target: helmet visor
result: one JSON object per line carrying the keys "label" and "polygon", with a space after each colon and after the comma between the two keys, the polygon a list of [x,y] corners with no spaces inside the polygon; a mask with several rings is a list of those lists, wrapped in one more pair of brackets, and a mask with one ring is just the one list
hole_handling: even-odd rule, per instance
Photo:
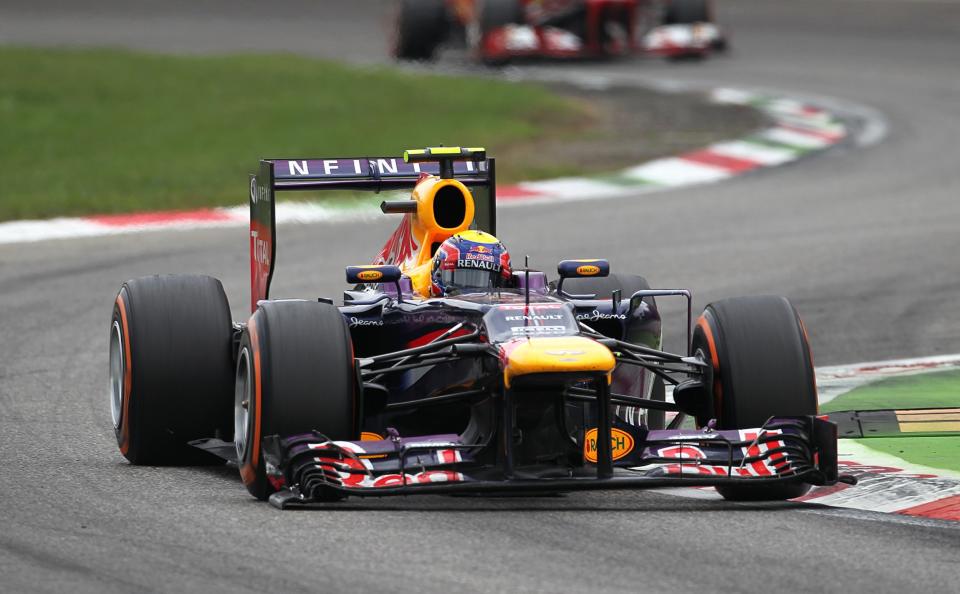
{"label": "helmet visor", "polygon": [[496,287],[503,287],[502,277],[500,272],[481,269],[470,269],[457,268],[441,271],[441,278],[448,293],[453,292],[468,292],[472,290],[477,290],[481,291]]}

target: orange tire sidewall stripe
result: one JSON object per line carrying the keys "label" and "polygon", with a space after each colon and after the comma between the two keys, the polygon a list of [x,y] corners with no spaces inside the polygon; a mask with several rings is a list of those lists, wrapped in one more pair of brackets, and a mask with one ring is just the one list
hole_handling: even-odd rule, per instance
{"label": "orange tire sidewall stripe", "polygon": [[714,371],[714,392],[717,398],[715,405],[715,413],[718,419],[722,410],[722,386],[719,377],[719,363],[718,354],[714,337],[709,323],[703,314],[697,321],[697,326],[702,330],[707,341],[710,352],[711,363]]}
{"label": "orange tire sidewall stripe", "polygon": [[360,387],[357,383],[356,363],[355,348],[348,328],[346,334],[350,344],[350,355],[349,357],[351,374],[353,374],[352,383],[353,388],[352,392],[353,396],[353,423],[352,427],[359,428],[363,420],[359,418],[360,414],[360,406],[359,393]]}
{"label": "orange tire sidewall stripe", "polygon": [[719,362],[714,338],[709,324],[704,316],[701,316],[698,320],[697,325],[703,331],[708,343],[710,351],[711,362],[714,370],[719,370]]}
{"label": "orange tire sidewall stripe", "polygon": [[125,455],[129,452],[130,444],[130,406],[132,382],[132,369],[131,350],[125,302],[122,289],[115,299],[119,309],[125,362],[124,370],[123,389],[124,393],[120,436],[120,448],[121,454]]}
{"label": "orange tire sidewall stripe", "polygon": [[807,330],[805,325],[801,318],[797,314],[797,318],[806,343],[806,347],[811,366],[814,385],[814,393],[816,397],[816,406],[817,414],[819,414],[819,393],[817,384],[814,360]]}
{"label": "orange tire sidewall stripe", "polygon": [[255,482],[257,465],[259,460],[262,400],[261,361],[257,329],[254,317],[250,317],[247,328],[249,334],[253,361],[254,389],[254,420],[252,443],[248,446],[252,449],[248,461],[243,461],[240,469],[241,477],[245,485]]}

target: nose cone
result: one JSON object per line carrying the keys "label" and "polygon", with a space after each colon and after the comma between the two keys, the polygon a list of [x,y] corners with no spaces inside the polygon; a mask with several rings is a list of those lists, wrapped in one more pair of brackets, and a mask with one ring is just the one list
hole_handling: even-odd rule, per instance
{"label": "nose cone", "polygon": [[608,348],[588,338],[580,336],[567,336],[563,337],[541,337],[504,344],[504,379],[506,386],[510,387],[512,380],[523,375],[557,373],[596,372],[611,373],[616,364],[615,358]]}

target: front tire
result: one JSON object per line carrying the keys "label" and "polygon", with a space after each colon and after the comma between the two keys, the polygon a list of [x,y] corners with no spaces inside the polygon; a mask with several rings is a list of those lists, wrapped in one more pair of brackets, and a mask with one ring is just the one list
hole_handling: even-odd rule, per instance
{"label": "front tire", "polygon": [[[692,345],[694,355],[699,355],[713,366],[714,382],[713,391],[714,413],[720,429],[759,428],[772,416],[811,416],[817,414],[818,406],[813,362],[805,330],[797,312],[785,297],[761,296],[728,299],[712,303],[706,307],[695,328]],[[809,485],[801,481],[767,486],[733,485],[717,487],[718,492],[729,500],[783,500],[801,496],[809,490]]]}
{"label": "front tire", "polygon": [[118,445],[122,454],[133,464],[180,465],[216,462],[214,457],[188,445],[189,441],[213,436],[227,424],[232,397],[232,322],[227,298],[219,281],[207,276],[165,275],[140,278],[124,282],[115,300],[110,335],[110,381],[111,413]]}
{"label": "front tire", "polygon": [[480,13],[479,17],[481,33],[485,34],[499,28],[513,24],[524,24],[525,20],[523,5],[517,0],[483,0],[480,4]]}
{"label": "front tire", "polygon": [[667,6],[664,14],[663,21],[664,25],[705,23],[712,22],[710,7],[707,0],[671,0]]}
{"label": "front tire", "polygon": [[447,34],[448,25],[447,14],[444,0],[401,0],[399,11],[394,49],[394,55],[399,60],[417,60],[424,61],[433,59],[436,48],[443,42]]}
{"label": "front tire", "polygon": [[265,500],[276,490],[266,477],[261,445],[263,437],[274,435],[282,437],[318,431],[332,440],[355,440],[358,435],[358,400],[351,337],[342,314],[332,305],[310,301],[287,301],[263,302],[251,318],[242,335],[237,360],[234,400],[235,442],[242,480],[250,493],[258,499]]}

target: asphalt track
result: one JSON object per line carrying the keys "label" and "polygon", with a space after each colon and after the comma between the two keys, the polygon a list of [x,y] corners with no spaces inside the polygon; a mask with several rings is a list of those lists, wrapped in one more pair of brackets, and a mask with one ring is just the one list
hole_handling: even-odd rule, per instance
{"label": "asphalt track", "polygon": [[[114,291],[125,278],[158,272],[203,272],[222,278],[238,319],[247,311],[246,236],[241,228],[0,246],[0,503],[0,590],[6,591],[464,591],[761,591],[957,591],[960,532],[954,525],[791,505],[742,506],[650,493],[577,494],[561,498],[408,498],[335,507],[327,511],[281,513],[248,497],[231,469],[164,469],[129,466],[116,451],[107,404],[107,328]],[[609,255],[615,269],[641,271],[659,287],[691,287],[699,308],[710,300],[739,294],[778,293],[790,296],[809,325],[818,365],[960,351],[960,174],[955,151],[960,133],[960,4],[955,2],[836,0],[829,2],[724,1],[724,15],[734,28],[734,55],[702,64],[670,65],[652,61],[556,68],[569,74],[606,72],[654,81],[679,80],[753,86],[835,97],[871,106],[885,116],[889,131],[881,143],[867,148],[841,147],[793,165],[715,185],[621,200],[522,207],[504,212],[500,233],[514,254],[528,254],[544,268],[562,257]],[[0,3],[0,43],[110,44],[181,51],[288,50],[375,62],[383,45],[383,3],[338,2],[276,4],[245,2],[96,2],[78,8],[71,2]],[[384,222],[283,227],[280,236],[275,296],[336,295],[344,264],[366,261],[392,224]]]}

